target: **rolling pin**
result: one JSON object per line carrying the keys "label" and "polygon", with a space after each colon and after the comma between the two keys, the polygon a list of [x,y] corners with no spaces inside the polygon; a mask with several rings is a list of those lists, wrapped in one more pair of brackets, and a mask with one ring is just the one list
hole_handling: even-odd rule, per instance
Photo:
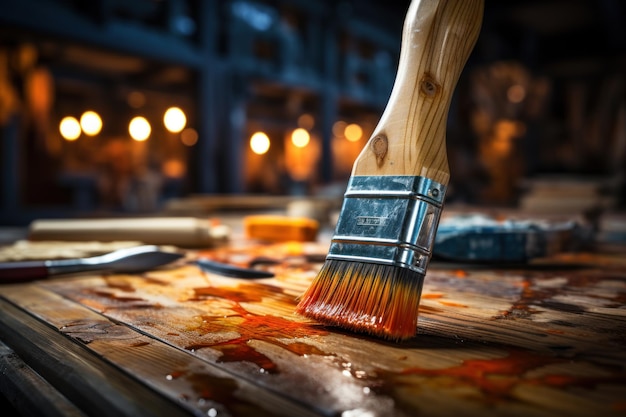
{"label": "rolling pin", "polygon": [[120,241],[139,241],[146,244],[159,245],[172,245],[182,247],[209,247],[224,243],[228,240],[231,231],[227,226],[219,224],[212,220],[189,217],[148,217],[146,218],[109,218],[87,219],[45,219],[35,220],[30,224],[28,238],[35,241],[48,240],[73,241],[99,241],[103,242]]}

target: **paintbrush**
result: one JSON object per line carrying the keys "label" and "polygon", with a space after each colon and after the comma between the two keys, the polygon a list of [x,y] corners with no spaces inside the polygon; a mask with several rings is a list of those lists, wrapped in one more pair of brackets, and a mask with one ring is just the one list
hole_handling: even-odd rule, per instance
{"label": "paintbrush", "polygon": [[341,211],[324,265],[315,279],[299,301],[297,312],[324,323],[393,340],[408,339],[416,334],[419,300],[444,200],[449,174],[446,150],[446,124],[448,111],[455,86],[478,36],[484,7],[483,0],[413,0],[409,7],[403,27],[401,51],[396,79],[387,105],[375,130],[354,164]]}

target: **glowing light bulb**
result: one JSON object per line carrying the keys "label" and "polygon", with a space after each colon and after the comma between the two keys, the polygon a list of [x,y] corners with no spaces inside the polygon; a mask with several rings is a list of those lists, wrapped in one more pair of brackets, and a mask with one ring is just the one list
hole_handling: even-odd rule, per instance
{"label": "glowing light bulb", "polygon": [[130,120],[129,127],[129,133],[132,139],[139,141],[143,141],[147,140],[150,135],[151,131],[151,127],[148,121],[144,117],[138,116]]}
{"label": "glowing light bulb", "polygon": [[98,134],[101,130],[103,125],[102,121],[100,117],[96,112],[92,111],[87,111],[82,114],[80,121],[80,125],[84,133],[90,136],[94,136]]}
{"label": "glowing light bulb", "polygon": [[184,112],[180,108],[176,107],[171,107],[165,112],[163,120],[167,130],[173,133],[177,133],[182,131],[186,125],[186,117]]}
{"label": "glowing light bulb", "polygon": [[357,124],[352,123],[346,126],[344,130],[344,135],[348,141],[352,142],[356,142],[360,140],[362,136],[363,132],[361,127]]}
{"label": "glowing light bulb", "polygon": [[67,116],[61,120],[59,127],[60,132],[63,138],[69,141],[73,141],[79,138],[81,131],[81,127],[79,122],[75,117]]}
{"label": "glowing light bulb", "polygon": [[299,148],[303,148],[307,146],[309,144],[310,140],[310,136],[307,130],[306,130],[302,128],[296,128],[292,133],[291,138],[292,142],[295,146]]}
{"label": "glowing light bulb", "polygon": [[263,132],[255,132],[250,139],[250,147],[255,154],[261,155],[267,153],[270,147],[270,140],[268,136]]}

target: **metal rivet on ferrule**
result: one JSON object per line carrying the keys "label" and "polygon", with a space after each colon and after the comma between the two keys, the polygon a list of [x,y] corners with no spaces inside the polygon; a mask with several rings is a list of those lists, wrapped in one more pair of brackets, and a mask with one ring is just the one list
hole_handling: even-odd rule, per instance
{"label": "metal rivet on ferrule", "polygon": [[434,188],[430,190],[430,195],[435,198],[437,198],[439,195],[439,189],[435,188]]}

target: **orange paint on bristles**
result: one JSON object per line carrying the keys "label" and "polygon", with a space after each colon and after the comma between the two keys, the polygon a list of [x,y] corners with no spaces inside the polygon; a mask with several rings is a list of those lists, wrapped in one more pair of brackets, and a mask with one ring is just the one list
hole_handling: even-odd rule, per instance
{"label": "orange paint on bristles", "polygon": [[415,336],[417,329],[417,320],[423,277],[418,273],[402,267],[370,263],[331,260],[327,260],[314,281],[302,297],[297,307],[297,312],[326,324],[342,327],[354,331],[366,333],[392,340],[403,340]]}

